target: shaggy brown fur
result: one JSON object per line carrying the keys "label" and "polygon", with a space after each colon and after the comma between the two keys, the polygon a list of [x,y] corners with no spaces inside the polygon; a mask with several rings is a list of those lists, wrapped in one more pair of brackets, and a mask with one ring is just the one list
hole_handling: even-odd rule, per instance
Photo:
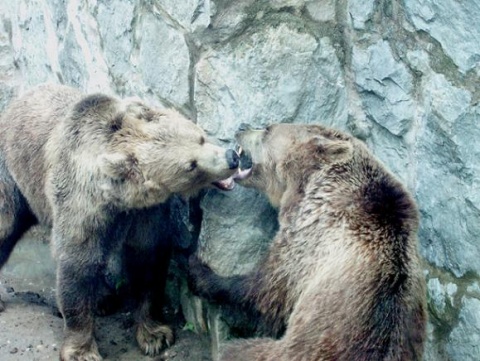
{"label": "shaggy brown fur", "polygon": [[229,177],[237,171],[238,157],[233,150],[227,151],[207,141],[204,132],[197,126],[174,111],[154,109],[136,100],[121,100],[100,94],[85,96],[73,89],[61,86],[45,85],[33,90],[11,104],[0,121],[0,268],[4,265],[19,238],[32,225],[38,222],[52,227],[52,248],[57,261],[57,281],[58,303],[65,320],[65,341],[61,350],[61,360],[101,361],[93,335],[94,325],[93,312],[105,283],[108,263],[113,252],[122,251],[125,256],[124,261],[135,286],[143,290],[138,316],[137,340],[145,354],[156,355],[165,344],[173,343],[173,333],[169,327],[160,323],[163,290],[170,253],[167,227],[163,223],[169,210],[163,204],[172,194],[189,195],[210,184]]}
{"label": "shaggy brown fur", "polygon": [[219,359],[223,361],[339,361],[409,361],[422,359],[426,317],[426,291],[417,251],[417,236],[418,218],[416,205],[406,189],[375,158],[360,141],[340,132],[319,126],[277,124],[262,130],[246,130],[238,133],[237,141],[253,158],[253,174],[242,183],[264,192],[279,210],[280,228],[265,258],[251,273],[244,276],[221,277],[195,257],[190,262],[191,280],[198,293],[216,302],[235,302],[252,307],[261,313],[273,334],[285,333],[279,340],[268,338],[235,341],[227,344]]}

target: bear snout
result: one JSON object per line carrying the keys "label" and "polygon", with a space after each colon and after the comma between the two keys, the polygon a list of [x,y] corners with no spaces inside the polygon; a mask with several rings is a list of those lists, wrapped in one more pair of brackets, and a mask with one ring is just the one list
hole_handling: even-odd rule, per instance
{"label": "bear snout", "polygon": [[225,154],[226,156],[227,162],[229,169],[234,169],[238,168],[240,161],[240,157],[235,150],[231,149],[228,149]]}

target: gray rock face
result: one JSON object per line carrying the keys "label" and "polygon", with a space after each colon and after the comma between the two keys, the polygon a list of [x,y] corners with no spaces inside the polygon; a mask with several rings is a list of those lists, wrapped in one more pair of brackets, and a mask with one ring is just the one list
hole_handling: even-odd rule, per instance
{"label": "gray rock face", "polygon": [[[465,275],[468,271],[479,272],[479,267],[476,256],[480,250],[480,246],[476,239],[480,224],[478,220],[480,215],[478,207],[479,187],[477,177],[479,171],[477,163],[470,157],[478,154],[473,143],[480,133],[476,119],[478,119],[478,109],[472,114],[465,114],[448,130],[441,127],[442,120],[433,115],[428,116],[425,127],[419,135],[420,139],[418,150],[420,156],[427,157],[432,156],[433,163],[423,162],[418,164],[418,195],[424,200],[422,208],[423,218],[421,233],[422,251],[426,258],[436,265],[446,267],[458,277]],[[427,193],[431,194],[431,189],[435,189],[435,197],[427,198]],[[459,217],[459,222],[452,221],[452,215]]]}
{"label": "gray rock face", "polygon": [[[11,23],[9,18],[0,15],[0,72],[2,75],[0,78],[0,111],[2,111],[11,99],[14,92],[16,83],[15,78],[14,52],[11,45],[10,39]],[[6,14],[7,10],[0,6],[0,13]]]}
{"label": "gray rock face", "polygon": [[374,0],[369,0],[361,1],[349,0],[348,3],[347,10],[351,20],[353,28],[357,30],[361,30],[365,29],[365,25],[366,21],[370,20],[373,13],[374,7]]}
{"label": "gray rock face", "polygon": [[157,1],[159,7],[162,8],[183,27],[188,31],[194,31],[204,29],[210,24],[211,6],[211,2],[208,0],[186,0],[181,2],[174,0],[168,0],[166,1]]}
{"label": "gray rock face", "polygon": [[340,67],[334,51],[328,39],[321,39],[319,44],[312,35],[285,24],[272,26],[267,24],[259,23],[253,32],[248,32],[235,41],[219,49],[213,49],[197,62],[196,74],[195,102],[198,114],[198,123],[210,133],[223,140],[230,140],[241,123],[249,123],[263,126],[273,122],[314,121],[322,120],[328,124],[337,123],[340,127],[346,123],[345,100],[345,92]]}
{"label": "gray rock face", "polygon": [[[242,122],[260,126],[276,122],[296,122],[319,123],[350,131],[365,141],[376,155],[409,187],[418,202],[421,214],[419,249],[425,260],[425,271],[428,284],[430,318],[425,361],[479,360],[480,268],[480,105],[480,26],[480,4],[477,0],[333,1],[302,0],[236,1],[217,0],[153,1],[113,0],[0,0],[0,112],[14,95],[45,81],[65,83],[90,91],[112,92],[125,96],[137,95],[159,106],[172,106],[189,115],[213,137],[227,146],[233,143],[234,133]],[[200,256],[222,275],[229,275],[248,272],[264,254],[277,228],[276,213],[262,196],[251,190],[238,187],[231,193],[210,190],[191,202],[175,199],[172,203],[173,234],[178,254],[171,269],[177,276],[168,288],[170,297],[197,329],[211,332],[214,357],[221,342],[230,335],[224,305],[214,307],[191,295],[181,271],[189,252],[197,248]],[[21,260],[31,254],[21,246],[1,277],[34,277],[23,273]],[[33,272],[42,276],[45,269],[36,267]],[[43,285],[41,289],[50,290],[55,286]],[[20,268],[14,268],[15,260],[19,260]]]}
{"label": "gray rock face", "polygon": [[478,41],[480,37],[480,29],[478,26],[478,21],[480,17],[480,3],[475,0],[458,1],[452,0],[439,1],[417,0],[406,0],[405,2],[407,13],[410,18],[417,29],[426,31],[434,38],[440,42],[445,51],[451,58],[463,73],[471,69],[476,69],[478,74],[480,63],[480,45]]}
{"label": "gray rock face", "polygon": [[180,107],[189,101],[189,87],[188,78],[190,61],[188,49],[185,40],[180,32],[171,27],[164,19],[153,14],[145,14],[139,21],[137,32],[137,41],[136,45],[140,48],[137,59],[132,59],[137,67],[138,71],[141,75],[143,83],[148,87],[147,92],[151,92],[161,99],[167,99]]}
{"label": "gray rock face", "polygon": [[319,1],[311,0],[306,2],[306,8],[310,16],[315,20],[320,22],[333,21],[335,20],[335,6],[336,0],[331,0]]}
{"label": "gray rock face", "polygon": [[[217,191],[209,191],[201,202],[201,207],[204,213],[201,228],[199,243],[199,252],[201,257],[215,269],[225,275],[242,274],[252,269],[255,264],[259,261],[266,250],[277,229],[277,214],[271,207],[266,199],[253,190],[238,187],[234,191],[226,193]],[[242,215],[241,220],[238,214]]]}
{"label": "gray rock face", "polygon": [[104,57],[114,84],[123,94],[128,94],[139,85],[139,77],[134,70],[135,66],[132,62],[132,57],[134,52],[135,44],[134,20],[135,10],[134,2],[116,0],[100,2],[97,6],[97,22],[103,25],[99,27],[99,33],[103,46]]}
{"label": "gray rock face", "polygon": [[395,136],[400,136],[406,133],[410,126],[413,120],[414,110],[414,103],[411,95],[413,88],[412,77],[404,64],[397,62],[394,58],[389,45],[385,40],[374,44],[365,50],[355,46],[353,50],[352,66],[356,77],[355,81],[360,90],[360,94],[363,101],[368,116]]}
{"label": "gray rock face", "polygon": [[476,360],[480,359],[480,313],[478,312],[480,308],[480,300],[463,297],[462,302],[462,306],[459,317],[459,323],[450,334],[449,342],[447,346],[447,352],[452,359],[465,360]]}

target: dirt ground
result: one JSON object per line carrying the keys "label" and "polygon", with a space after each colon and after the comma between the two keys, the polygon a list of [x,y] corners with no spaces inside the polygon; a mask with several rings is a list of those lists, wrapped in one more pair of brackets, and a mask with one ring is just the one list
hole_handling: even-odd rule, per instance
{"label": "dirt ground", "polygon": [[[63,321],[55,305],[55,265],[51,258],[46,234],[37,229],[28,234],[17,245],[8,262],[0,271],[0,295],[7,305],[5,311],[0,313],[0,361],[55,361],[59,359],[59,349],[63,339]],[[184,322],[180,320],[173,322],[177,342],[160,356],[152,358],[142,355],[135,342],[133,315],[129,312],[119,312],[111,316],[97,317],[96,337],[100,352],[106,361],[211,361],[211,346],[207,335],[200,335],[188,330],[184,330]]]}
{"label": "dirt ground", "polygon": [[[2,300],[6,301],[6,310],[0,314],[0,361],[43,361],[58,360],[58,354],[62,339],[63,321],[54,307],[50,306],[44,298],[38,294],[31,292],[15,292],[13,287],[4,280],[0,285],[0,293]],[[151,358],[141,354],[135,343],[134,336],[134,325],[131,313],[127,312],[104,317],[97,317],[97,331],[96,336],[100,351],[105,360],[118,361],[145,361],[149,360],[188,361],[211,361],[209,340],[206,335],[198,335],[191,331],[181,329],[179,324],[176,328],[177,342],[159,357]]]}

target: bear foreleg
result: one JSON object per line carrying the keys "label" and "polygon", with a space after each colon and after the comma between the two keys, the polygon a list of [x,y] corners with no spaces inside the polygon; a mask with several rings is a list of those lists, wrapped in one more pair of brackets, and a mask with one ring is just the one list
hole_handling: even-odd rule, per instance
{"label": "bear foreleg", "polygon": [[250,280],[252,274],[227,277],[221,276],[217,274],[206,264],[199,259],[197,255],[192,255],[189,260],[189,271],[188,278],[189,286],[195,294],[217,303],[223,303],[236,304],[246,306],[246,301],[251,300],[250,293],[252,283]]}
{"label": "bear foreleg", "polygon": [[174,343],[174,334],[171,328],[165,324],[164,315],[164,294],[172,250],[172,242],[168,226],[169,208],[168,204],[137,211],[132,221],[133,226],[127,236],[127,243],[125,247],[125,258],[127,273],[130,279],[131,290],[139,305],[136,315],[136,338],[139,346],[143,353],[150,356],[158,355],[163,348],[170,346]]}
{"label": "bear foreleg", "polygon": [[166,247],[156,258],[156,262],[150,264],[146,263],[147,268],[143,274],[143,279],[139,284],[145,283],[143,286],[143,298],[140,302],[140,306],[137,315],[137,323],[136,338],[139,346],[143,353],[150,356],[158,355],[163,348],[169,347],[173,344],[175,339],[174,334],[171,328],[163,322],[164,291],[168,268],[170,255],[170,250]]}
{"label": "bear foreleg", "polygon": [[171,346],[175,340],[173,331],[169,326],[155,319],[151,316],[150,305],[148,301],[145,301],[140,310],[137,323],[136,338],[138,344],[143,353],[149,356],[153,356],[158,355],[163,348]]}
{"label": "bear foreleg", "polygon": [[[63,257],[63,253],[58,255],[57,281],[57,297],[59,307],[64,319],[65,331],[65,339],[61,349],[60,356],[60,361],[102,361],[94,336],[94,317],[93,313],[97,300],[99,282],[103,282],[104,274],[103,265],[99,261],[102,257],[85,244],[78,244],[76,252],[71,252],[72,257]],[[98,257],[92,257],[95,253]]]}
{"label": "bear foreleg", "polygon": [[237,305],[250,314],[253,319],[258,319],[257,330],[261,335],[278,338],[284,331],[286,320],[291,311],[292,303],[287,301],[286,288],[280,287],[276,290],[272,290],[271,285],[284,285],[286,281],[281,274],[268,273],[268,269],[261,272],[258,265],[248,274],[224,277],[217,274],[194,254],[189,258],[189,271],[188,278],[189,286],[193,293],[215,303]]}

